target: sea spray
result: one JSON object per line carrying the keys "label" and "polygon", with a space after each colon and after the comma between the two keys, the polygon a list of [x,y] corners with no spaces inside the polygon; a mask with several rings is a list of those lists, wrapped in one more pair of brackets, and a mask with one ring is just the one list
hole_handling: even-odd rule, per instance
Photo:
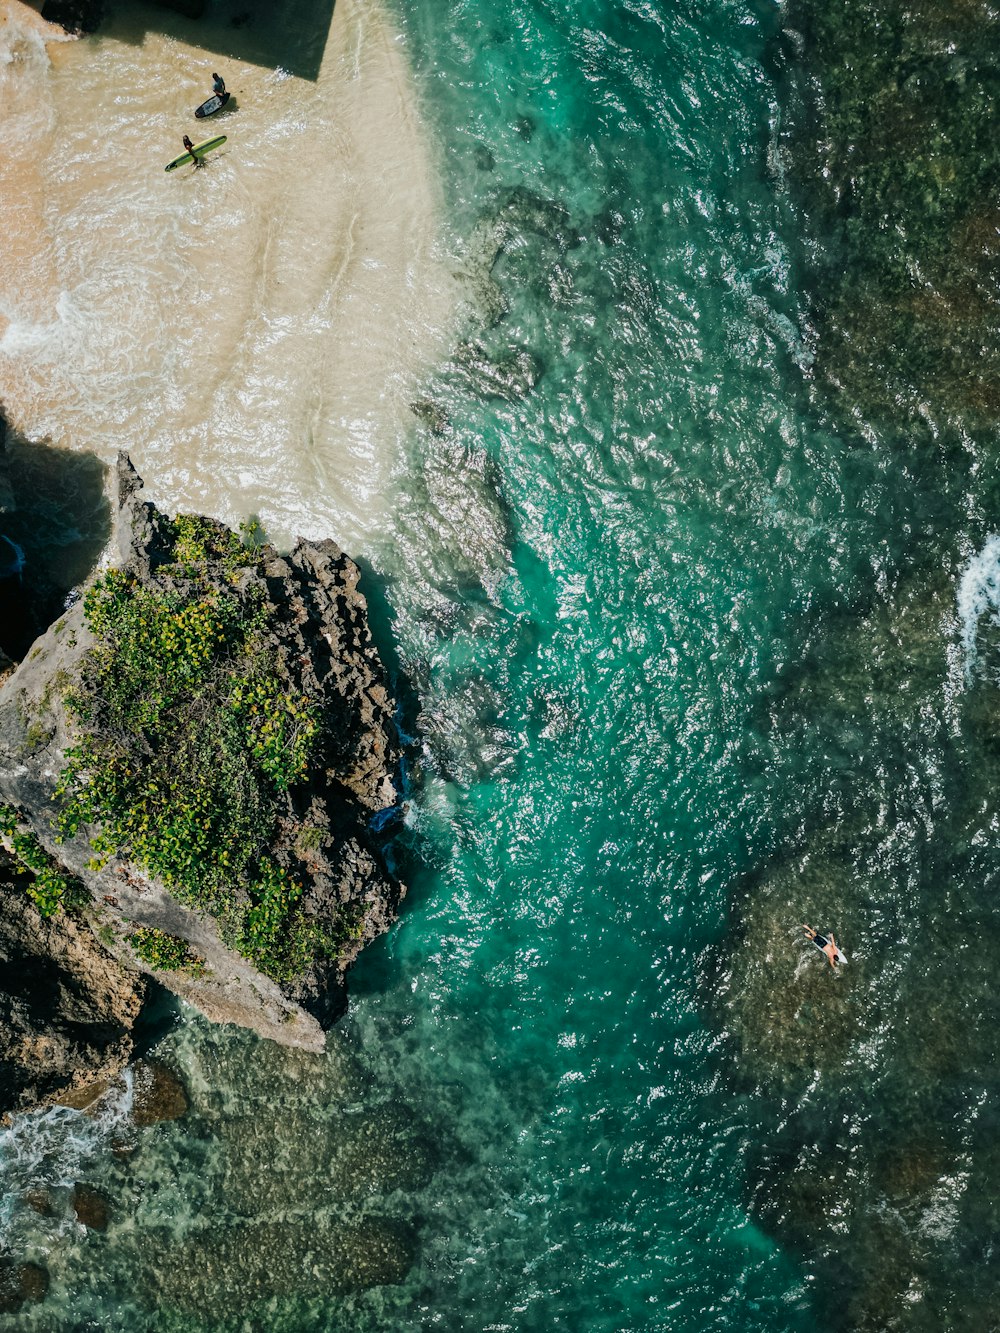
{"label": "sea spray", "polygon": [[969,560],[960,578],[957,593],[957,608],[961,626],[961,639],[964,683],[968,686],[972,681],[977,658],[976,638],[981,618],[989,612],[992,622],[1000,628],[1000,535],[989,536],[981,550]]}
{"label": "sea spray", "polygon": [[111,1143],[129,1123],[133,1101],[133,1077],[130,1068],[114,1083],[93,1112],[87,1113],[61,1106],[15,1116],[0,1134],[0,1242],[6,1247],[13,1247],[32,1215],[24,1212],[22,1200],[28,1191],[56,1191],[71,1188],[108,1149]]}
{"label": "sea spray", "polygon": [[39,134],[50,131],[55,121],[55,112],[45,97],[38,97],[38,91],[45,88],[51,67],[46,42],[73,40],[56,26],[46,23],[24,6],[15,15],[6,6],[0,29],[0,109],[3,113],[4,139],[7,150],[37,145]]}
{"label": "sea spray", "polygon": [[[0,339],[0,353],[9,357],[34,356],[47,368],[64,363],[71,358],[79,364],[81,348],[93,349],[94,311],[79,304],[79,294],[61,290],[56,296],[53,309],[54,318],[35,321],[24,317],[10,302],[0,301],[0,316],[7,320],[7,327]],[[97,358],[92,355],[88,362],[76,368],[88,375],[99,369]]]}

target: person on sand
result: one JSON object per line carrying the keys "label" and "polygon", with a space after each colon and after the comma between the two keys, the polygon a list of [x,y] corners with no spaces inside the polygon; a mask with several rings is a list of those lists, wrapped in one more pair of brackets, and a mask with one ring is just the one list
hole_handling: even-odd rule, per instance
{"label": "person on sand", "polygon": [[226,93],[225,83],[219,74],[213,72],[212,76],[214,93],[220,97],[224,97]]}
{"label": "person on sand", "polygon": [[807,924],[802,924],[807,936],[824,954],[832,967],[836,967],[839,961],[838,956],[838,947],[832,931],[827,938],[822,936],[813,928]]}
{"label": "person on sand", "polygon": [[183,137],[183,143],[185,148],[192,156],[194,160],[194,164],[195,168],[204,166],[204,160],[194,155],[194,145],[186,133]]}

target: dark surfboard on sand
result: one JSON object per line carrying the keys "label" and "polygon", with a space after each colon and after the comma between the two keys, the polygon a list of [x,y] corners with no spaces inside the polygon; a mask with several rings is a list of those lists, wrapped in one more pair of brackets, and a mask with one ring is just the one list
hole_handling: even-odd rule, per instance
{"label": "dark surfboard on sand", "polygon": [[200,119],[212,115],[224,107],[229,102],[231,94],[228,91],[223,93],[214,95],[199,106],[195,111],[195,116]]}

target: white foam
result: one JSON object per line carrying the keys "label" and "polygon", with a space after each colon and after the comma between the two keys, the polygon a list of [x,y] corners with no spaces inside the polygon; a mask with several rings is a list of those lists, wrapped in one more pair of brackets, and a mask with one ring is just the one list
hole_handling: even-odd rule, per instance
{"label": "white foam", "polygon": [[981,550],[970,559],[959,581],[957,593],[957,609],[960,621],[964,684],[971,684],[977,656],[976,637],[980,621],[984,615],[989,614],[994,623],[1000,626],[1000,534],[989,537]]}
{"label": "white foam", "polygon": [[45,96],[51,64],[46,48],[46,40],[59,40],[49,36],[46,25],[31,11],[18,6],[3,8],[3,21],[0,25],[0,110],[2,114],[5,152],[9,154],[12,148],[27,147],[51,128],[54,113]]}
{"label": "white foam", "polygon": [[10,1242],[11,1228],[17,1225],[19,1198],[26,1189],[39,1187],[54,1188],[71,1186],[79,1179],[87,1164],[130,1119],[133,1098],[132,1071],[127,1070],[122,1081],[105,1096],[97,1113],[92,1115],[61,1107],[14,1116],[9,1125],[0,1132],[0,1232],[0,1242]]}
{"label": "white foam", "polygon": [[71,295],[63,290],[56,298],[53,320],[36,322],[20,317],[19,313],[0,305],[0,311],[8,320],[8,326],[0,340],[0,352],[10,356],[36,356],[48,361],[55,361],[76,348],[77,340],[87,326],[87,314],[77,308]]}

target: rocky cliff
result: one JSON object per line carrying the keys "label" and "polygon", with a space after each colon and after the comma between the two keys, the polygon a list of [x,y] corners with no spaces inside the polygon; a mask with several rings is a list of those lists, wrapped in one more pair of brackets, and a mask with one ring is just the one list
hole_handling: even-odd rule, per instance
{"label": "rocky cliff", "polygon": [[65,913],[46,919],[27,895],[28,875],[0,853],[0,959],[3,981],[0,991],[0,1111],[13,1111],[40,1105],[55,1096],[72,1093],[127,1062],[133,1051],[132,1032],[147,993],[147,979],[133,970],[122,967],[96,939],[85,921]]}
{"label": "rocky cliff", "polygon": [[[0,791],[6,847],[36,874],[31,903],[18,902],[28,951],[49,959],[54,933],[67,932],[101,957],[121,1001],[106,1025],[109,1068],[128,1056],[128,1031],[147,972],[214,1020],[245,1026],[284,1044],[316,1050],[345,1005],[345,975],[359,951],[393,922],[404,889],[385,866],[376,829],[395,807],[400,749],[388,679],[370,637],[358,569],[332,542],[300,542],[285,556],[250,532],[241,540],[212,519],[169,519],[142,498],[142,483],[124,455],[118,462],[118,566],[107,572],[37,642],[0,690]],[[97,1002],[87,965],[72,982],[85,1007]]]}

